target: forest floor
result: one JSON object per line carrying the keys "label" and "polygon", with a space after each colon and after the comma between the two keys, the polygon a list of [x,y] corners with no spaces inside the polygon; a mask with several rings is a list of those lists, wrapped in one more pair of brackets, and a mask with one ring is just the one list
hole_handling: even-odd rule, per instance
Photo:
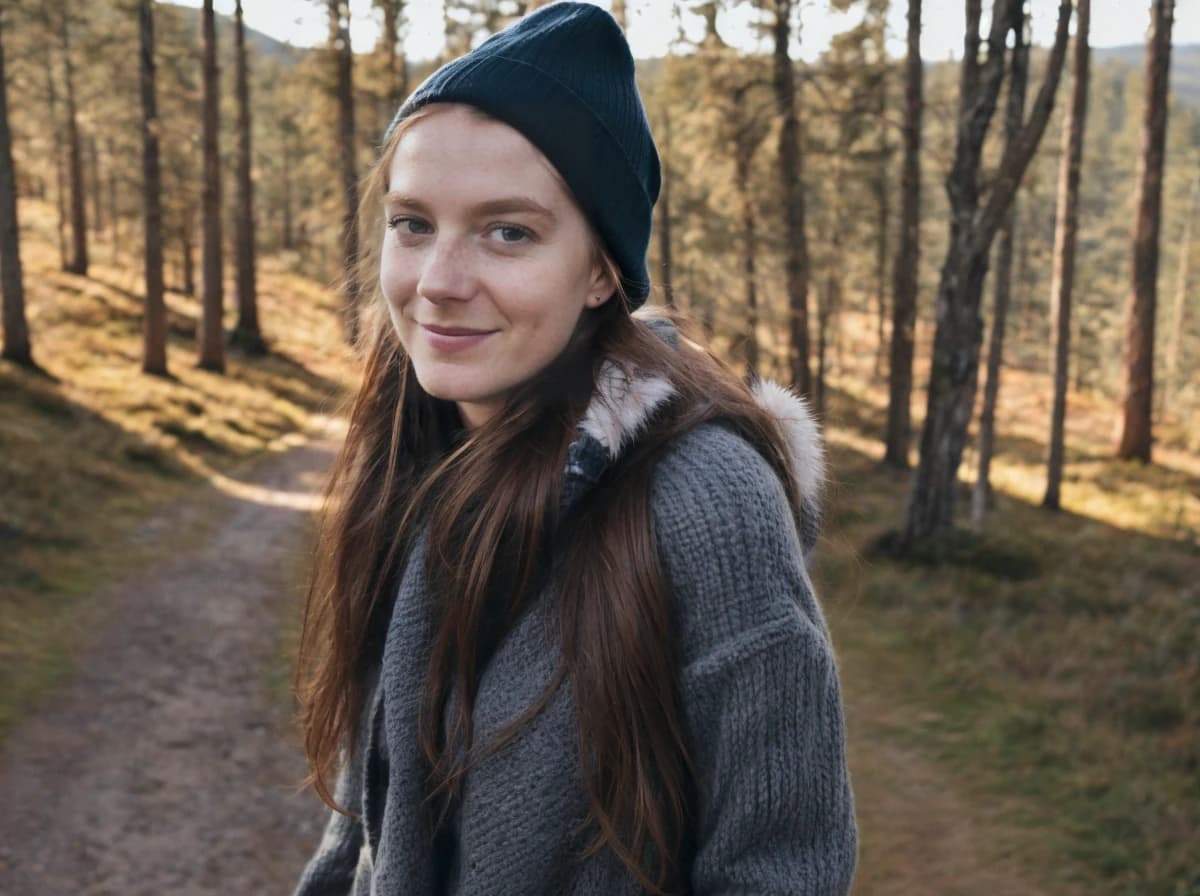
{"label": "forest floor", "polygon": [[[0,813],[0,895],[288,892],[324,815],[314,796],[296,792],[304,768],[290,723],[286,679],[316,492],[339,428],[332,410],[351,379],[330,292],[268,260],[260,278],[262,314],[274,352],[263,359],[231,355],[228,377],[197,371],[193,362],[195,300],[171,293],[171,379],[137,374],[140,327],[136,272],[118,262],[96,264],[90,279],[63,275],[45,240],[33,242],[26,269],[39,374],[0,364],[0,793],[21,811]],[[986,529],[941,564],[895,564],[874,547],[899,517],[908,481],[877,467],[881,398],[866,372],[840,365],[827,412],[834,476],[816,578],[839,654],[861,838],[859,894],[1200,894],[1200,868],[1193,855],[1200,816],[1200,460],[1166,436],[1152,468],[1107,461],[1105,404],[1074,395],[1063,513],[1037,509],[1044,382],[1019,370],[1006,372],[1004,427],[995,468],[996,504]]]}

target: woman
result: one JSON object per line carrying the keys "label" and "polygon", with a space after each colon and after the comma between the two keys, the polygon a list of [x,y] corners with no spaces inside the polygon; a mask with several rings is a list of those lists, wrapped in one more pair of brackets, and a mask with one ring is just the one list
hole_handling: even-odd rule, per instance
{"label": "woman", "polygon": [[399,110],[364,194],[363,227],[376,243],[362,259],[363,278],[377,295],[368,360],[326,510],[305,617],[298,678],[304,738],[316,790],[334,811],[297,894],[404,894],[845,893],[852,877],[856,844],[837,678],[828,636],[804,566],[816,535],[816,503],[823,463],[815,427],[801,403],[777,386],[759,385],[756,395],[667,321],[632,316],[650,291],[645,258],[660,172],[624,37],[612,17],[595,6],[559,2],[532,14],[432,75]]}

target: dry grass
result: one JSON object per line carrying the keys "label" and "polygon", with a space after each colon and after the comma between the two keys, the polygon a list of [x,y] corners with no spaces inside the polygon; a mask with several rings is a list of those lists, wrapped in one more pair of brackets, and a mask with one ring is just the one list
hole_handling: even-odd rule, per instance
{"label": "dry grass", "polygon": [[[104,610],[80,599],[118,569],[145,559],[147,539],[139,527],[152,511],[172,505],[204,484],[229,488],[229,476],[265,453],[282,449],[338,406],[353,367],[341,337],[335,297],[327,290],[265,259],[259,274],[260,316],[271,350],[267,357],[253,358],[230,352],[225,376],[199,370],[195,365],[196,299],[169,292],[169,378],[141,374],[141,288],[137,257],[113,261],[111,246],[95,246],[88,278],[64,274],[47,233],[50,209],[31,203],[22,206],[23,252],[29,323],[40,372],[31,372],[0,361],[0,647],[0,731],[68,668],[70,650]],[[234,286],[226,283],[226,307],[234,305]],[[235,322],[230,309],[226,329]]]}

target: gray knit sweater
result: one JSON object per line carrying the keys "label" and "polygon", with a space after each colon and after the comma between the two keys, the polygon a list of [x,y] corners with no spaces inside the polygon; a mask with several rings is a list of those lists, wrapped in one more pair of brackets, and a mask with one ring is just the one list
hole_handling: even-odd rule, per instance
{"label": "gray knit sweater", "polygon": [[[843,714],[830,639],[807,574],[805,558],[815,536],[816,504],[822,473],[821,441],[804,405],[780,388],[767,383],[759,398],[777,412],[793,438],[796,474],[806,505],[798,528],[777,476],[753,446],[721,425],[702,425],[669,449],[656,468],[651,502],[658,543],[673,594],[688,745],[696,770],[693,845],[683,864],[693,894],[846,894],[856,861],[856,828],[844,750]],[[304,873],[295,896],[432,896],[438,891],[430,833],[421,808],[421,765],[416,722],[431,629],[424,575],[424,545],[418,543],[402,578],[387,636],[379,680],[367,705],[357,758],[341,771],[337,796],[361,817],[332,814],[322,841]],[[581,861],[578,823],[589,811],[581,775],[571,689],[568,683],[514,741],[469,774],[452,818],[453,858],[444,891],[457,896],[618,896],[640,892],[633,879],[609,852]],[[673,387],[654,378],[631,381],[609,367],[567,459],[564,501],[577,501],[633,439]],[[549,592],[503,637],[481,677],[474,716],[478,738],[485,740],[538,697],[556,669],[557,653],[543,620]]]}

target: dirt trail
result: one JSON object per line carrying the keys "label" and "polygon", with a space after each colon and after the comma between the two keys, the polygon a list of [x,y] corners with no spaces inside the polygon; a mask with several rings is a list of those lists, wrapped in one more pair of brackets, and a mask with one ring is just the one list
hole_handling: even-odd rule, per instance
{"label": "dirt trail", "polygon": [[171,509],[144,525],[139,537],[174,546],[173,552],[100,594],[114,609],[79,661],[79,674],[12,735],[0,753],[0,896],[192,896],[289,893],[318,834],[319,807],[312,795],[295,791],[304,767],[290,730],[286,708],[267,688],[267,676],[277,654],[280,599],[297,581],[296,567],[307,533],[307,512],[331,458],[332,443],[320,441],[296,447],[257,466],[249,483],[228,482],[192,504]]}

